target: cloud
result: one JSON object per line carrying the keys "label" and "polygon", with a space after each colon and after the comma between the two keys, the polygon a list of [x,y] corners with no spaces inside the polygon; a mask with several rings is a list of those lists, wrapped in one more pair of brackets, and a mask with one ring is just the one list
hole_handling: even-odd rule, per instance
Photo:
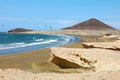
{"label": "cloud", "polygon": [[62,28],[68,26],[70,26],[76,23],[76,21],[75,20],[67,19],[45,19],[35,18],[31,18],[17,17],[0,17],[0,22],[6,24],[6,25],[19,26],[28,26],[28,28],[30,28],[34,26],[34,28],[37,27],[35,28],[41,27],[39,28],[43,28],[47,25],[48,26],[52,26],[56,29]]}
{"label": "cloud", "polygon": [[72,24],[76,21],[72,20],[68,20],[62,19],[64,20],[43,20],[43,22],[52,23],[62,25],[67,25]]}
{"label": "cloud", "polygon": [[70,24],[76,22],[73,20],[67,20],[63,19],[65,20],[61,20],[57,19],[59,20],[55,20],[43,19],[30,19],[17,17],[0,17],[0,20],[13,21],[19,21],[32,22],[38,22],[43,23],[41,22],[46,23],[53,23],[63,25]]}
{"label": "cloud", "polygon": [[120,21],[109,21],[108,23],[112,26],[116,28],[120,29]]}
{"label": "cloud", "polygon": [[107,24],[118,29],[120,29],[120,20],[114,20],[116,21],[111,20],[113,21],[106,21]]}
{"label": "cloud", "polygon": [[104,18],[100,20],[104,20],[102,21],[109,25],[118,29],[120,29],[120,19],[116,17],[113,17],[109,18]]}
{"label": "cloud", "polygon": [[66,24],[70,24],[76,22],[73,20],[57,20],[54,22],[65,25]]}
{"label": "cloud", "polygon": [[24,18],[14,17],[0,17],[0,20],[4,20],[11,21],[19,21],[26,20]]}

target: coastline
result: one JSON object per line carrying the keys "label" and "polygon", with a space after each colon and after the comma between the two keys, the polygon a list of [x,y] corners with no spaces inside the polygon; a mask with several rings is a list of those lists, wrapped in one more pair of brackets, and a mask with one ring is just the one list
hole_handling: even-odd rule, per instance
{"label": "coastline", "polygon": [[[14,54],[0,55],[0,68],[17,68],[24,69],[28,68],[32,69],[31,65],[33,64],[31,63],[37,62],[45,62],[49,60],[50,54],[51,53],[50,48],[45,48],[47,49],[41,49],[28,51],[16,53]],[[103,38],[102,40],[100,34],[99,36],[97,35],[95,36],[88,35],[88,31],[86,31],[87,35],[80,35],[80,32],[78,35],[78,32],[75,34],[72,35],[78,36],[81,38],[81,41],[76,42],[71,44],[63,45],[65,46],[61,46],[59,47],[74,48],[85,48],[81,45],[85,42],[106,42],[105,38],[104,40]],[[64,31],[64,33],[63,32],[62,30],[59,34],[61,33],[61,34],[66,34],[70,33],[70,31],[66,32],[68,31]],[[110,40],[112,39],[108,40],[107,41],[116,41],[114,39]],[[48,33],[50,33],[48,32],[44,32],[45,34]],[[47,59],[47,60],[44,61],[44,59]],[[40,56],[44,56],[43,58]],[[100,32],[103,33],[103,32],[104,31]],[[54,34],[52,33],[50,32],[51,34]],[[97,36],[98,36],[99,37],[95,37]],[[43,34],[43,32],[41,33]],[[55,33],[57,34],[59,33]],[[69,34],[71,35],[73,34]],[[91,31],[90,32],[91,34]],[[30,33],[31,35],[31,32]],[[46,55],[46,58],[45,57]]]}
{"label": "coastline", "polygon": [[[50,52],[51,54],[50,48],[45,48],[47,49],[40,49],[28,51],[15,53],[14,54],[0,55],[0,61],[1,65],[0,68],[17,68],[24,69],[23,65],[24,65],[23,63],[21,67],[21,62],[19,64],[19,61],[22,61],[25,63],[26,60],[26,64],[31,62],[31,65],[34,61],[35,61],[37,61],[33,59],[37,59],[38,59],[38,62],[39,60],[38,58],[40,57],[42,57],[39,55],[43,55],[41,56],[45,55],[43,54],[46,53],[46,57],[48,54],[50,58]],[[100,40],[96,40],[96,38],[91,36],[89,38],[87,34],[87,36],[82,36],[78,34],[77,35],[73,34],[73,36],[79,36],[81,39],[82,40],[71,44],[67,44],[59,47],[74,48],[83,48],[82,43],[85,42],[87,41],[85,40],[92,41],[102,41]],[[33,57],[33,55],[37,55],[39,57],[37,58],[34,58]],[[58,34],[62,33],[60,34],[65,34],[68,32],[61,33],[61,32]],[[31,66],[30,63],[28,68],[32,67]],[[49,32],[45,32],[41,34],[44,34],[45,33],[45,34]],[[29,60],[32,58],[33,60],[33,61]],[[33,34],[31,32],[28,34]],[[49,58],[47,57],[47,61]],[[40,34],[40,33],[36,33],[39,34]],[[52,32],[51,34],[53,34]],[[71,33],[70,35],[72,35]],[[45,58],[41,58],[43,59]],[[30,59],[28,60],[26,59]],[[29,62],[27,61],[31,61]],[[13,63],[15,64],[12,64]]]}
{"label": "coastline", "polygon": [[[68,35],[58,34],[22,34],[16,33],[18,34],[11,33],[13,34],[9,34],[9,36],[11,36],[15,35],[15,37],[18,36],[31,36],[30,38],[32,39],[27,40],[25,37],[25,39],[20,41],[16,41],[11,43],[8,42],[8,44],[4,43],[5,44],[1,44],[0,53],[0,55],[14,54],[17,53],[30,51],[34,50],[43,49],[54,47],[61,46],[69,44],[71,44],[80,40],[81,39],[77,36]],[[7,35],[2,34],[5,36]],[[39,38],[36,37],[40,36],[39,37]]]}
{"label": "coastline", "polygon": [[[32,64],[35,62],[47,62],[51,56],[51,50],[49,47],[48,49],[36,50],[30,51],[19,53],[7,55],[0,56],[0,68],[3,69],[15,69],[16,67],[16,72],[18,68],[19,69],[21,69],[31,73],[32,72],[35,72],[33,71],[32,70]],[[119,79],[118,73],[119,74],[120,72],[116,70],[114,71],[106,71],[98,72],[82,73],[84,74],[78,73],[71,73],[68,75],[64,73],[64,74],[55,73],[51,74],[51,72],[49,73],[38,73],[38,75],[43,75],[46,77],[42,78],[39,77],[39,79],[43,79],[47,78],[48,80],[51,79],[55,80],[55,78],[53,76],[57,74],[58,78],[60,75],[61,77],[65,76],[65,79],[68,79],[69,75],[70,76],[76,77],[76,80],[79,80],[79,77],[76,75],[79,75],[81,79],[82,80],[84,78],[84,80],[93,80],[105,78],[105,80],[112,80],[113,77],[114,79],[115,80]],[[104,33],[103,33],[104,31],[99,32],[99,35],[96,31],[92,33],[92,31],[87,31],[83,33],[87,33],[83,35],[82,36],[83,32],[81,32],[77,31],[76,33],[72,31],[73,32],[67,31],[69,32],[65,31],[64,32],[64,33],[63,32],[63,31],[60,32],[63,34],[68,34],[70,33],[71,34],[75,35],[80,36],[80,37],[82,41],[76,42],[75,43],[63,46],[60,46],[60,48],[64,48],[62,47],[68,48],[77,49],[81,48],[79,49],[84,49],[84,47],[82,45],[83,43],[88,42],[109,42],[116,41],[116,39],[107,39],[102,38],[105,33],[106,35],[107,31]],[[111,32],[111,34],[120,35],[119,31],[114,33],[114,32],[115,31]],[[54,34],[51,32],[43,32],[45,33],[49,33]],[[50,78],[47,76],[45,75],[49,75],[52,77]],[[106,76],[110,75],[111,77],[109,78]],[[61,34],[57,32],[56,34]],[[35,74],[32,73],[34,76]],[[107,32],[110,33],[110,31]],[[86,76],[89,75],[91,76]],[[99,77],[102,76],[104,77]],[[72,77],[71,80],[73,79]],[[84,77],[82,77],[83,75]],[[59,78],[58,80],[60,80]],[[96,33],[98,34],[95,34]],[[18,71],[20,72],[19,70]],[[98,74],[100,75],[97,75]]]}

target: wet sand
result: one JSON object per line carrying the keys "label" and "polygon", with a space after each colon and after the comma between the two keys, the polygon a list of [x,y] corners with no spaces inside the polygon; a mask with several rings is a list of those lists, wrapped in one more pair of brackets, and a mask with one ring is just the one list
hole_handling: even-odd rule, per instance
{"label": "wet sand", "polygon": [[33,62],[44,62],[48,61],[48,60],[50,56],[50,49],[44,49],[40,50],[37,50],[25,52],[13,54],[5,55],[0,56],[0,68],[13,68],[28,69],[32,69],[32,66],[31,66]]}
{"label": "wet sand", "polygon": [[[24,80],[22,79],[31,80],[68,80],[66,79],[73,80],[119,80],[120,76],[119,77],[120,72],[119,70],[103,71],[99,72],[77,73],[73,71],[74,72],[68,73],[64,73],[64,71],[63,70],[62,74],[58,72],[59,73],[51,72],[37,72],[37,75],[36,72],[37,71],[34,71],[32,65],[34,64],[32,63],[39,63],[44,62],[42,63],[48,62],[49,59],[51,55],[51,50],[49,49],[43,49],[41,50],[37,50],[25,52],[13,54],[8,55],[4,55],[0,56],[0,80],[11,80],[9,79],[16,80]],[[63,46],[63,47],[70,48],[80,48],[84,49],[84,46],[83,48],[82,43],[87,42],[109,42],[117,40],[115,39],[106,39],[102,38],[103,34],[106,34],[107,30],[105,33],[103,33],[104,31],[99,32],[99,35],[96,31],[92,33],[92,31],[83,31],[81,32],[77,31],[76,34],[73,30],[72,32],[68,31],[62,31],[62,34],[72,34],[77,35],[81,37],[81,41],[77,42],[73,44]],[[119,35],[119,31],[112,32],[112,34]],[[46,33],[55,33],[55,31],[53,32],[43,32]],[[29,75],[29,79],[27,78]],[[107,32],[110,33],[110,31]],[[36,73],[32,73],[34,72],[35,72]],[[21,69],[23,70],[20,70]]]}
{"label": "wet sand", "polygon": [[[50,51],[49,47],[48,49],[43,49],[30,51],[18,53],[13,54],[5,55],[0,56],[0,68],[13,68],[28,69],[32,69],[32,63],[37,62],[47,62],[49,60],[51,51]],[[97,42],[95,41],[100,42],[105,40],[99,38],[102,38],[100,37],[94,37],[86,36],[82,36],[81,39],[81,41],[73,43],[74,44],[64,45],[66,46],[62,46],[60,47],[73,48],[83,48],[82,43],[87,42],[93,42],[91,41],[95,42],[93,41]],[[110,39],[109,41],[111,41]]]}

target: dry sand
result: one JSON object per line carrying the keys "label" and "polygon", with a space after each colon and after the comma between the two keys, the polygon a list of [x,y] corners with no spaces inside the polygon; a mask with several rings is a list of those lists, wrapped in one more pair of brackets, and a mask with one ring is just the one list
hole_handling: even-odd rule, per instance
{"label": "dry sand", "polygon": [[0,69],[0,80],[119,80],[120,78],[120,51],[107,50],[103,49],[84,49],[68,48],[64,48],[56,47],[51,49],[52,53],[58,53],[56,54],[66,53],[64,54],[69,53],[75,53],[79,54],[84,57],[88,59],[95,60],[97,60],[97,63],[95,63],[96,71],[94,72],[75,73],[55,73],[53,72],[51,73],[52,72],[46,73],[47,72],[43,73],[34,73],[27,71],[25,71],[17,69]]}
{"label": "dry sand", "polygon": [[[0,80],[120,80],[120,51],[107,50],[103,49],[84,49],[81,44],[83,43],[81,42],[77,42],[79,43],[72,44],[65,47],[73,47],[71,48],[52,48],[52,50],[49,49],[39,50],[32,51],[15,54],[10,55],[0,56],[0,68],[8,68],[6,69],[0,69]],[[85,57],[90,59],[97,60],[97,63],[95,63],[96,70],[95,72],[73,73],[62,73],[48,72],[50,73],[45,72],[39,73],[35,73],[28,71],[23,71],[27,69],[32,69],[31,65],[32,65],[33,62],[45,62],[49,60],[51,50],[54,53],[59,53],[64,52],[62,53],[67,53],[71,52],[72,53],[76,53],[80,54]],[[104,41],[104,39],[97,38],[91,36],[101,36],[107,34],[107,33],[120,35],[120,31],[51,31],[49,32],[37,32],[38,33],[44,33],[49,34],[47,33],[56,34],[70,34],[81,35],[84,39],[86,42],[97,41]],[[84,38],[83,36],[91,37],[93,38]],[[34,34],[36,34],[36,32],[35,31]],[[29,33],[33,33],[33,32],[31,32]],[[22,69],[24,70],[19,70]],[[80,49],[81,48],[83,49]]]}
{"label": "dry sand", "polygon": [[[116,51],[103,49],[99,49],[95,48],[91,49],[83,49],[69,48],[52,48],[51,51],[53,54],[60,55],[61,57],[61,55],[63,56],[68,55],[68,56],[65,56],[68,58],[72,57],[72,56],[69,57],[69,55],[67,54],[77,54],[84,58],[88,59],[86,60],[91,60],[96,61],[96,63],[92,65],[95,66],[95,72],[105,71],[120,70],[120,51]],[[72,60],[79,62],[77,59],[78,58]],[[74,55],[73,57],[74,58]]]}
{"label": "dry sand", "polygon": [[102,72],[90,73],[86,73],[82,74],[78,73],[77,74],[75,73],[66,73],[68,74],[64,73],[63,74],[57,73],[40,73],[36,74],[31,72],[24,71],[16,69],[12,69],[2,70],[0,68],[0,80],[120,80],[120,71],[106,71]]}
{"label": "dry sand", "polygon": [[53,31],[55,30],[51,31],[32,31],[24,32],[22,33],[26,33],[31,34],[29,33],[34,34],[70,34],[75,35],[88,36],[99,36],[107,34],[111,34],[118,35],[120,34],[120,30],[59,30]]}

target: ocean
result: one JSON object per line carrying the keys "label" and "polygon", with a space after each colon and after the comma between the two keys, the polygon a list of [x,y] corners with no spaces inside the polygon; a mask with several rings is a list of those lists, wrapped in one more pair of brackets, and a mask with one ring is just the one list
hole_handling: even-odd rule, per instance
{"label": "ocean", "polygon": [[55,35],[39,34],[9,34],[5,33],[3,34],[4,33],[0,34],[0,55],[10,54],[15,53],[27,51],[40,49],[53,47],[60,46],[73,43],[80,40],[80,38],[76,36],[66,35]]}

